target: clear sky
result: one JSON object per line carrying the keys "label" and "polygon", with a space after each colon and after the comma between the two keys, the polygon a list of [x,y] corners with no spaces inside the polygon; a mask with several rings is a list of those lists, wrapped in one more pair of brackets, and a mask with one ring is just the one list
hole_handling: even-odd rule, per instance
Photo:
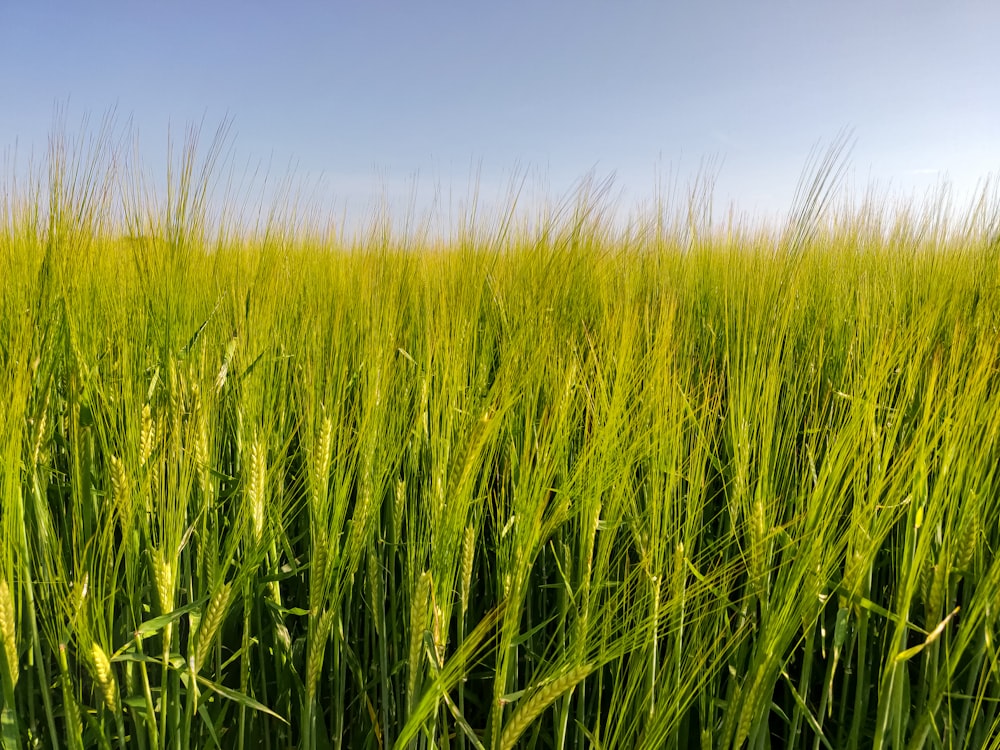
{"label": "clear sky", "polygon": [[145,160],[164,164],[167,124],[176,130],[203,119],[209,131],[229,117],[236,160],[258,161],[280,175],[292,164],[299,179],[318,181],[338,204],[357,211],[382,190],[397,197],[417,187],[465,197],[476,172],[484,193],[502,189],[512,175],[525,173],[557,197],[592,169],[598,178],[613,174],[623,202],[634,205],[652,196],[658,175],[686,182],[706,161],[717,178],[717,204],[732,201],[750,212],[785,209],[812,146],[830,143],[844,127],[853,130],[852,179],[862,185],[872,181],[897,192],[924,191],[946,176],[961,190],[1000,169],[1000,6],[996,0],[692,0],[688,2],[621,0],[568,0],[276,2],[215,0],[132,1],[2,0],[0,10],[0,148],[17,143],[18,156],[43,150],[57,104],[65,107],[70,127],[87,113],[96,121],[111,107],[137,128]]}

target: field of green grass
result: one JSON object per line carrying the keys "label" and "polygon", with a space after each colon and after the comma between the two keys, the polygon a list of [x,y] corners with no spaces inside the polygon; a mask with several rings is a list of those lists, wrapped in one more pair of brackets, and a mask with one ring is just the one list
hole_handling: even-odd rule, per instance
{"label": "field of green grass", "polygon": [[617,229],[586,199],[547,223],[483,222],[438,243],[373,232],[351,244],[275,220],[257,232],[210,231],[197,164],[183,161],[163,202],[151,200],[133,176],[56,149],[45,180],[10,183],[0,207],[0,748],[16,748],[682,748],[1000,748],[1000,286],[995,217],[984,209],[960,227],[928,212],[823,212],[823,173],[786,230],[671,224]]}

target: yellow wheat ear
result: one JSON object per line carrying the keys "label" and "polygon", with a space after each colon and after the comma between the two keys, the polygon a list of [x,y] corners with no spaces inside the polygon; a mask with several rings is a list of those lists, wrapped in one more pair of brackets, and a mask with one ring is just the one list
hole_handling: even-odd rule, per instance
{"label": "yellow wheat ear", "polygon": [[16,687],[19,676],[19,669],[17,651],[17,640],[16,623],[13,603],[9,587],[6,580],[0,578],[0,644],[3,648],[8,676],[11,686]]}
{"label": "yellow wheat ear", "polygon": [[112,666],[106,654],[98,643],[94,642],[91,646],[91,653],[95,667],[96,677],[108,710],[114,714],[118,709],[118,690],[117,683]]}

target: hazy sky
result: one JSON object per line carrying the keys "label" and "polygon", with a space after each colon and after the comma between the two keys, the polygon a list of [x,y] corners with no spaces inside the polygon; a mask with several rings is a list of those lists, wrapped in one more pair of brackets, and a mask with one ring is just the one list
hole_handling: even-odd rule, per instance
{"label": "hazy sky", "polygon": [[830,143],[844,127],[853,130],[851,165],[859,184],[872,180],[901,192],[926,190],[945,174],[961,189],[1000,169],[1000,6],[996,0],[832,0],[641,2],[628,0],[353,2],[174,1],[159,3],[0,0],[0,148],[18,142],[18,156],[43,150],[57,104],[65,107],[70,128],[87,112],[96,121],[111,107],[135,123],[147,162],[165,164],[166,131],[204,120],[209,131],[229,117],[236,162],[260,162],[280,176],[293,164],[299,178],[319,181],[335,200],[357,211],[382,188],[401,196],[416,176],[419,188],[464,196],[476,171],[486,194],[523,172],[557,196],[592,169],[599,178],[614,174],[624,202],[637,203],[651,196],[659,173],[686,182],[707,159],[716,178],[718,203],[733,200],[749,211],[771,211],[786,207],[812,146]]}

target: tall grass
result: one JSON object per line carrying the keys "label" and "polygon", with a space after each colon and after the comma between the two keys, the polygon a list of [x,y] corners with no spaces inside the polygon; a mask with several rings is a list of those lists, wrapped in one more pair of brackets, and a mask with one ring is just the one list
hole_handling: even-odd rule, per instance
{"label": "tall grass", "polygon": [[832,160],[804,193],[786,231],[650,224],[619,231],[591,198],[529,229],[508,215],[490,230],[470,225],[448,243],[402,243],[382,231],[352,245],[271,220],[258,232],[237,233],[208,217],[206,186],[219,149],[211,146],[203,171],[189,148],[159,202],[105,130],[82,159],[55,141],[48,177],[13,186],[0,211],[0,747],[471,748],[999,747],[998,660],[1000,389],[995,217],[981,208],[949,232],[932,212],[824,211]]}

